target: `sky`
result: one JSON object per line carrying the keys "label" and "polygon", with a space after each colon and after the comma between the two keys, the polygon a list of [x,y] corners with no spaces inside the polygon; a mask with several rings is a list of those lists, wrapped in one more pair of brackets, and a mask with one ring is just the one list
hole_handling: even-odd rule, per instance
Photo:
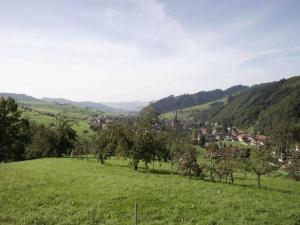
{"label": "sky", "polygon": [[237,84],[251,85],[286,78],[300,74],[300,0],[233,0],[229,1],[215,0],[69,0],[0,0],[0,92],[24,93],[36,97],[60,97],[80,101],[86,100],[99,102],[108,101],[152,101],[174,94],[194,93],[203,90],[224,89]]}

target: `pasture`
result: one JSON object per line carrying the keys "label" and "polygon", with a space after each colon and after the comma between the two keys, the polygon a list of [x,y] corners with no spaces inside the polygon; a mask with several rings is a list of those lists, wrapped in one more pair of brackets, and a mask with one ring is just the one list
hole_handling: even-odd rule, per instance
{"label": "pasture", "polygon": [[262,189],[257,189],[254,175],[235,174],[235,184],[211,182],[170,173],[170,164],[157,162],[147,170],[141,166],[138,171],[134,171],[127,161],[117,158],[106,161],[105,166],[93,159],[53,158],[0,164],[0,225],[33,225],[50,224],[69,225],[73,224],[84,225],[94,225],[98,224],[115,225],[134,224],[134,204],[138,202],[140,218],[140,224],[147,225],[160,224],[164,225],[185,224],[226,224],[230,225],[239,224],[276,224],[293,225],[300,224],[300,183],[291,180],[283,175],[276,173],[262,177]]}

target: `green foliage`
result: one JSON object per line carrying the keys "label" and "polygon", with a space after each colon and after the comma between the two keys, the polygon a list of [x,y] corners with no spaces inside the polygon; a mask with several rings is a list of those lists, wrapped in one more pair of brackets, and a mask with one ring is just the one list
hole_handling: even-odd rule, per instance
{"label": "green foliage", "polygon": [[193,145],[185,144],[186,145],[182,145],[182,147],[180,155],[178,159],[178,166],[179,170],[184,171],[189,175],[189,178],[192,174],[198,176],[201,174],[200,168],[197,162],[197,153],[196,149]]}
{"label": "green foliage", "polygon": [[102,164],[104,164],[104,161],[108,158],[113,155],[115,155],[115,149],[116,145],[114,143],[114,139],[111,128],[107,129],[109,130],[101,130],[96,133],[94,140],[94,145],[96,156],[101,163]]}
{"label": "green foliage", "polygon": [[274,163],[276,162],[273,156],[272,157],[272,153],[269,148],[264,147],[260,147],[262,148],[254,149],[251,152],[250,160],[251,158],[250,165],[251,169],[257,176],[257,184],[259,188],[261,188],[261,184],[260,177],[263,175],[271,172],[278,169],[278,166]]}
{"label": "green foliage", "polygon": [[29,129],[29,121],[21,118],[21,113],[18,109],[18,105],[14,99],[10,98],[6,99],[0,97],[0,161],[13,161],[20,160],[24,159],[25,145],[30,141],[31,137],[31,133]]}
{"label": "green foliage", "polygon": [[76,131],[72,127],[75,121],[69,117],[66,113],[61,113],[57,115],[55,124],[49,125],[51,126],[39,125],[32,123],[31,127],[34,132],[31,144],[27,147],[26,154],[26,158],[29,159],[43,157],[57,157],[65,155],[70,155],[72,150],[74,147],[77,136]]}
{"label": "green foliage", "polygon": [[213,181],[215,175],[219,177],[219,181],[221,182],[222,178],[225,177],[227,183],[227,177],[230,177],[231,183],[234,183],[234,178],[233,173],[237,171],[238,165],[238,156],[240,152],[238,148],[234,147],[220,147],[216,144],[209,144],[207,147],[207,151],[208,161],[205,166],[207,171],[209,172],[210,180]]}

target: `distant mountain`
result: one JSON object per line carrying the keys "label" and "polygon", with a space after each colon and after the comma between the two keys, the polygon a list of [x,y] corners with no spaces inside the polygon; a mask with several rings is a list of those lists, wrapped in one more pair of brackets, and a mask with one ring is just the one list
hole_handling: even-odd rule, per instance
{"label": "distant mountain", "polygon": [[26,101],[41,102],[41,100],[37,98],[34,98],[34,97],[23,94],[9,93],[0,93],[0,97],[6,98],[10,97],[18,101]]}
{"label": "distant mountain", "polygon": [[237,85],[225,90],[215,89],[217,90],[207,91],[203,91],[193,94],[187,94],[176,96],[172,95],[170,96],[157,101],[153,104],[157,112],[161,113],[165,113],[174,110],[182,109],[184,108],[202,104],[210,102],[229,96],[238,94],[248,89],[250,87],[241,85]]}
{"label": "distant mountain", "polygon": [[125,112],[125,110],[108,106],[101,103],[92,102],[86,101],[77,102],[62,98],[50,98],[46,97],[41,99],[44,101],[53,102],[61,104],[68,104],[77,106],[85,108],[88,108],[95,109],[107,112]]}
{"label": "distant mountain", "polygon": [[115,108],[116,108],[128,111],[139,111],[149,104],[149,102],[102,102],[102,104]]}

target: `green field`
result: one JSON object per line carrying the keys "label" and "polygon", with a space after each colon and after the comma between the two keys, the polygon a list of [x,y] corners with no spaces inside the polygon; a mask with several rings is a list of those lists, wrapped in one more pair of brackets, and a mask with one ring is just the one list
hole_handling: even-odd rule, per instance
{"label": "green field", "polygon": [[185,108],[183,109],[173,111],[166,113],[162,114],[161,117],[163,119],[171,120],[174,118],[176,111],[177,111],[179,121],[180,120],[188,120],[192,119],[194,114],[197,112],[205,110],[210,108],[212,103],[221,102],[227,103],[227,98],[223,98],[212,102],[211,102],[203,104]]}
{"label": "green field", "polygon": [[235,174],[237,184],[216,183],[195,179],[189,179],[185,176],[170,174],[170,164],[164,163],[160,166],[157,162],[154,170],[141,168],[137,171],[128,166],[128,162],[120,159],[108,160],[104,166],[93,159],[50,158],[28,161],[0,164],[0,225],[8,225],[79,224],[77,225],[94,224],[120,225],[127,224],[134,224],[134,204],[138,203],[140,210],[140,224],[146,225],[155,224],[165,225],[170,224],[226,224],[230,225],[239,224],[251,225],[274,224],[293,225],[300,224],[300,183],[291,180],[283,175],[275,173],[271,176],[264,176],[262,180],[263,188],[260,190],[256,188],[256,181],[254,175],[247,175]]}
{"label": "green field", "polygon": [[89,117],[92,116],[102,115],[106,113],[98,110],[83,108],[71,105],[56,104],[56,103],[42,101],[40,102],[34,102],[24,101],[20,103],[27,108],[23,110],[22,116],[30,120],[34,121],[38,123],[47,125],[55,122],[55,115],[61,112],[66,112],[69,116],[73,118],[77,121],[73,128],[77,131],[79,136],[84,137],[92,134],[94,132],[90,128],[89,121]]}

